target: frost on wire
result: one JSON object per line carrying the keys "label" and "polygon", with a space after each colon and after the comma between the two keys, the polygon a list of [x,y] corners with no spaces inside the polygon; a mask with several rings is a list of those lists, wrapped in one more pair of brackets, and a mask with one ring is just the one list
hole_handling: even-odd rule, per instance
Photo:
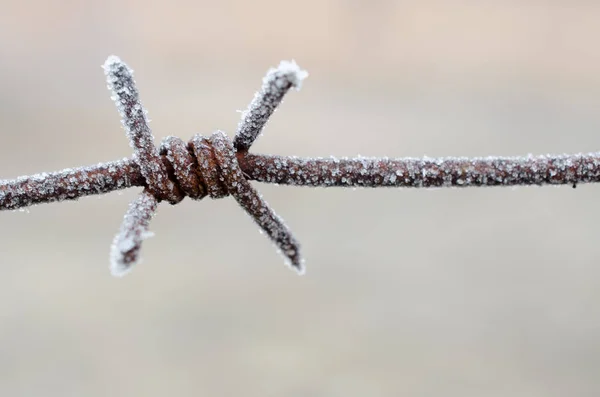
{"label": "frost on wire", "polygon": [[406,187],[415,188],[507,186],[528,185],[562,185],[567,184],[575,186],[580,183],[589,183],[598,181],[600,177],[600,153],[568,155],[549,155],[518,157],[503,157],[467,158],[462,157],[422,158],[371,158],[367,157],[349,158],[303,158],[249,154],[239,159],[240,165],[250,179],[261,182],[288,185],[318,187]]}
{"label": "frost on wire", "polygon": [[122,276],[129,272],[135,264],[139,263],[139,253],[142,241],[153,235],[148,230],[150,222],[155,213],[158,203],[157,199],[145,189],[131,204],[123,219],[120,231],[115,237],[111,246],[110,261],[110,270],[112,275],[117,276]]}
{"label": "frost on wire", "polygon": [[140,167],[142,173],[148,184],[148,188],[161,199],[170,198],[175,187],[169,179],[164,165],[154,144],[154,138],[148,123],[147,112],[140,101],[132,70],[116,56],[109,56],[103,67],[107,80],[108,87],[111,91],[113,100],[122,119],[122,123],[134,152],[133,158]]}
{"label": "frost on wire", "polygon": [[167,137],[161,143],[159,151],[155,146],[145,110],[141,104],[131,69],[118,58],[111,56],[104,65],[108,86],[122,118],[122,122],[134,152],[133,158],[85,167],[21,177],[11,180],[0,180],[0,210],[13,210],[41,203],[75,199],[89,195],[101,194],[134,186],[144,187],[143,191],[130,206],[111,248],[111,272],[118,276],[125,274],[138,262],[142,241],[150,235],[148,227],[159,203],[164,200],[174,205],[186,197],[197,200],[209,196],[214,199],[231,195],[271,239],[291,267],[301,274],[304,270],[298,243],[284,223],[248,181],[318,187],[455,187],[541,185],[573,185],[600,182],[600,153],[514,157],[459,158],[454,157],[432,158],[303,158],[254,154],[247,152],[290,87],[299,88],[307,74],[292,62],[282,62],[278,68],[269,70],[260,89],[243,115],[233,142],[220,130],[208,137],[197,134],[187,143],[176,137]]}
{"label": "frost on wire", "polygon": [[139,168],[133,160],[128,159],[105,163],[100,163],[94,166],[84,167],[73,169],[69,168],[58,172],[46,173],[19,177],[13,180],[0,180],[0,210],[13,210],[39,204],[67,200],[74,200],[80,197],[107,193],[113,191],[141,185],[144,181],[139,172]]}
{"label": "frost on wire", "polygon": [[271,68],[263,79],[263,83],[261,89],[255,95],[247,109],[243,113],[239,123],[234,141],[234,146],[237,151],[247,151],[261,132],[270,117],[276,109],[289,89],[293,87],[299,90],[303,81],[309,74],[305,71],[300,69],[298,65],[293,61],[282,61],[277,68]]}
{"label": "frost on wire", "polygon": [[217,131],[211,138],[217,158],[221,159],[220,164],[228,192],[233,196],[240,205],[254,220],[261,229],[269,236],[285,259],[285,263],[300,274],[305,273],[304,262],[300,254],[300,248],[299,244],[283,221],[271,208],[245,177],[238,164],[235,151],[231,142],[224,133]]}
{"label": "frost on wire", "polygon": [[[199,200],[208,194],[213,199],[232,195],[240,205],[272,240],[283,254],[289,264],[301,274],[304,270],[299,245],[287,227],[250,184],[239,167],[233,142],[223,133],[218,131],[209,138],[197,134],[187,145],[176,137],[167,137],[157,150],[147,118],[147,112],[141,104],[131,69],[116,56],[110,56],[103,66],[107,79],[108,86],[122,119],[122,123],[134,152],[133,158],[146,182],[144,191],[131,205],[124,218],[119,234],[115,237],[111,250],[111,273],[118,276],[126,274],[138,261],[142,242],[148,234],[148,226],[161,199],[176,204],[186,196]],[[263,82],[262,88],[243,115],[235,140],[241,142],[236,150],[246,152],[290,87],[298,88],[305,75],[294,62],[282,62],[278,68],[269,70]],[[162,156],[166,156],[170,168],[170,175]]]}

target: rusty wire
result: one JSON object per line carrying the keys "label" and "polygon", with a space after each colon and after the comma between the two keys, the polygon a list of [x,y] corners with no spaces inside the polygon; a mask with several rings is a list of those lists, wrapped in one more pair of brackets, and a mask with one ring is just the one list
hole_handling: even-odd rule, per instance
{"label": "rusty wire", "polygon": [[175,205],[186,197],[198,200],[208,196],[214,199],[231,195],[271,239],[291,267],[301,273],[305,271],[299,245],[285,224],[262,198],[248,181],[318,187],[460,187],[534,185],[576,185],[580,183],[600,182],[600,153],[514,157],[461,158],[307,158],[254,154],[247,152],[289,89],[299,89],[307,74],[293,62],[283,62],[277,67],[269,70],[260,89],[242,116],[233,140],[220,130],[209,136],[196,135],[187,143],[175,137],[166,137],[156,149],[145,110],[141,104],[131,69],[117,57],[111,55],[104,64],[107,81],[134,153],[132,157],[117,161],[0,181],[0,210],[13,210],[37,204],[76,199],[84,196],[101,194],[136,186],[144,188],[136,200],[131,203],[112,245],[110,260],[112,274],[119,276],[128,272],[138,260],[142,241],[149,236],[149,224],[159,203],[163,200]]}

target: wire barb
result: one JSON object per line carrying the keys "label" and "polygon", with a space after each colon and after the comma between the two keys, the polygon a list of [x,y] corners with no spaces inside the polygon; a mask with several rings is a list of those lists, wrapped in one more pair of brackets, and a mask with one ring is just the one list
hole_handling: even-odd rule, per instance
{"label": "wire barb", "polygon": [[279,105],[285,95],[292,86],[299,90],[303,81],[309,74],[305,71],[301,70],[295,62],[282,61],[278,68],[273,68],[269,70],[263,80],[263,84],[260,91],[256,93],[247,110],[243,112],[238,127],[234,141],[234,146],[238,152],[247,152],[262,130],[270,117]]}
{"label": "wire barb", "polygon": [[137,199],[132,202],[124,217],[120,231],[115,237],[111,246],[110,265],[111,273],[115,276],[122,276],[128,273],[134,265],[139,262],[139,253],[142,241],[153,234],[148,231],[150,222],[156,211],[158,204],[158,200],[148,189],[144,189]]}
{"label": "wire barb", "polygon": [[103,67],[107,78],[108,88],[113,92],[111,97],[114,101],[122,119],[122,123],[130,142],[130,146],[134,149],[133,158],[140,167],[142,174],[148,185],[150,192],[160,200],[166,199],[173,203],[179,202],[175,186],[168,178],[166,169],[154,144],[154,139],[146,117],[147,112],[139,100],[139,94],[133,76],[133,71],[115,55],[108,57]]}
{"label": "wire barb", "polygon": [[[146,188],[131,205],[124,218],[119,234],[115,237],[111,251],[111,272],[115,275],[124,275],[138,261],[142,241],[147,234],[149,223],[160,201],[166,200],[173,204],[180,202],[186,195],[195,199],[200,199],[207,195],[214,199],[231,195],[268,235],[288,260],[291,266],[300,273],[304,271],[298,243],[286,226],[245,178],[238,164],[234,145],[224,132],[217,131],[209,139],[198,134],[186,145],[178,138],[168,137],[162,142],[159,151],[154,144],[154,139],[146,117],[147,113],[140,101],[132,70],[116,56],[110,56],[103,66],[112,97],[122,118],[122,122],[134,153],[133,157],[146,183]],[[264,80],[263,86],[242,117],[235,140],[240,142],[237,150],[247,150],[291,86],[299,87],[303,75],[295,63],[282,62],[279,68],[270,70]],[[170,178],[167,165],[171,168],[174,181]],[[161,152],[170,163],[165,164],[161,157]]]}
{"label": "wire barb", "polygon": [[305,272],[299,244],[285,224],[248,181],[254,180],[259,182],[318,187],[453,187],[539,185],[573,185],[600,182],[600,153],[549,156],[466,158],[323,158],[302,158],[254,154],[247,152],[291,87],[299,88],[307,74],[293,62],[281,62],[278,68],[270,69],[264,79],[262,86],[244,112],[233,140],[220,130],[209,136],[195,135],[187,143],[176,137],[165,137],[157,150],[133,77],[133,71],[116,56],[110,56],[103,66],[108,84],[133,151],[133,157],[97,165],[0,181],[0,210],[13,210],[37,204],[66,200],[138,186],[145,188],[130,205],[111,247],[110,268],[112,275],[125,275],[138,262],[142,241],[150,236],[149,224],[161,200],[175,205],[187,196],[197,201],[207,196],[216,199],[231,195],[269,237],[286,259],[287,263],[300,274]]}

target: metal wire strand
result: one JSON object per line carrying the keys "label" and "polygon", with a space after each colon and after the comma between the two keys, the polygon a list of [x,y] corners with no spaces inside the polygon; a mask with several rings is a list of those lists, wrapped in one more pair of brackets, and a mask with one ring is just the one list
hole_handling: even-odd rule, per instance
{"label": "metal wire strand", "polygon": [[136,200],[131,203],[111,248],[111,273],[118,276],[126,274],[138,260],[142,242],[150,235],[149,225],[161,200],[175,204],[188,197],[197,201],[207,196],[216,199],[231,195],[276,245],[290,266],[302,274],[304,270],[299,244],[285,224],[248,181],[315,187],[409,187],[414,188],[537,185],[573,185],[600,182],[600,153],[511,157],[459,158],[305,158],[252,154],[248,150],[291,87],[299,88],[307,74],[292,62],[282,62],[278,68],[270,69],[263,81],[263,85],[243,114],[233,141],[225,133],[218,131],[209,136],[196,135],[187,142],[173,136],[165,138],[157,150],[130,68],[117,57],[111,55],[104,65],[107,81],[133,151],[133,157],[117,161],[0,181],[0,210],[13,210],[37,204],[76,199],[84,196],[102,194],[135,186],[144,188]]}

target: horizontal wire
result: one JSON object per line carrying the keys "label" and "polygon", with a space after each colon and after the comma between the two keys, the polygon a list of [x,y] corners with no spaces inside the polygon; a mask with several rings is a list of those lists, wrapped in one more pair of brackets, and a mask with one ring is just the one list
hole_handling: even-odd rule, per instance
{"label": "horizontal wire", "polygon": [[454,157],[430,158],[400,158],[396,159],[359,157],[355,158],[304,158],[269,155],[247,154],[237,155],[240,166],[250,179],[261,182],[300,186],[323,187],[406,187],[417,188],[503,186],[528,185],[556,185],[600,182],[600,153],[568,155],[550,155],[515,157],[458,158]]}
{"label": "horizontal wire", "polygon": [[[304,158],[256,154],[242,152],[237,154],[237,160],[241,169],[249,180],[286,185],[320,187],[407,187],[416,188],[439,187],[464,187],[534,185],[571,185],[600,182],[600,153],[511,157],[459,158],[400,158],[396,159],[376,158]],[[0,210],[13,210],[37,204],[76,199],[85,196],[103,194],[136,186],[146,187],[147,183],[141,173],[140,168],[132,158],[90,166],[22,177],[12,180],[0,180]],[[164,163],[170,163],[165,156],[161,156]]]}
{"label": "horizontal wire", "polygon": [[97,195],[128,188],[134,186],[144,186],[146,182],[141,173],[139,165],[130,157],[123,160],[110,162],[79,168],[68,168],[57,172],[43,173],[28,176],[24,176],[11,180],[0,180],[0,210],[13,210],[38,204],[77,199],[84,196]]}
{"label": "horizontal wire", "polygon": [[287,226],[249,182],[253,181],[286,185],[318,187],[392,187],[417,188],[552,185],[572,185],[600,182],[600,152],[584,154],[510,157],[370,158],[301,158],[293,156],[263,155],[248,152],[290,88],[299,88],[307,74],[293,62],[281,62],[279,67],[268,70],[261,87],[242,116],[233,140],[219,130],[208,137],[197,134],[187,143],[176,137],[167,137],[156,147],[131,69],[116,56],[110,56],[104,65],[107,81],[133,151],[131,158],[84,167],[20,177],[12,180],[0,180],[0,210],[13,210],[37,204],[76,199],[86,196],[103,194],[136,186],[145,188],[131,204],[111,248],[111,272],[115,275],[125,275],[139,260],[142,241],[150,235],[149,224],[160,202],[179,203],[185,196],[197,200],[207,196],[214,199],[231,196],[269,237],[290,266],[300,273],[304,273],[304,262],[300,252],[300,245]]}

